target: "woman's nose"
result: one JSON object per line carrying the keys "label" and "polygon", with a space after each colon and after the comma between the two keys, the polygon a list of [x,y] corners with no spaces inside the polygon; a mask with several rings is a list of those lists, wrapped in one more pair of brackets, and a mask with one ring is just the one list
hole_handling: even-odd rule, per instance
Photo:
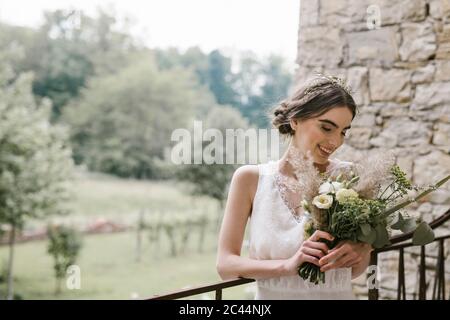
{"label": "woman's nose", "polygon": [[331,141],[329,141],[330,146],[333,146],[334,150],[335,149],[340,145],[341,145],[343,141],[343,137],[342,137],[339,132],[339,134],[333,136]]}

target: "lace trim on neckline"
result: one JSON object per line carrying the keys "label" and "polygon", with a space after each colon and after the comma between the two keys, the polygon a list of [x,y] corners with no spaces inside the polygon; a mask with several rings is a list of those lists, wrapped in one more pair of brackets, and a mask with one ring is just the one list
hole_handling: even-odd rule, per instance
{"label": "lace trim on neckline", "polygon": [[[283,203],[295,221],[300,222],[304,215],[302,212],[298,212],[297,209],[301,208],[302,194],[302,187],[300,183],[293,178],[290,178],[282,174],[279,169],[279,164],[280,160],[276,161],[273,161],[272,165],[274,166],[273,170],[274,176],[274,183],[277,190]],[[326,175],[330,173],[335,166],[338,161],[330,159],[330,162],[324,174]],[[292,203],[289,199],[289,192],[292,192],[292,197],[298,199],[297,203]]]}

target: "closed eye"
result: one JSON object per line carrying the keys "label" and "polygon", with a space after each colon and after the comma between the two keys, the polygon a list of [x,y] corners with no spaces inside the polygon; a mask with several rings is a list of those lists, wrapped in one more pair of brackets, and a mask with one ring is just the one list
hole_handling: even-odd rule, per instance
{"label": "closed eye", "polygon": [[[327,132],[330,132],[332,129],[324,127],[322,127],[323,130]],[[342,132],[342,134],[345,138],[346,135],[346,132]]]}

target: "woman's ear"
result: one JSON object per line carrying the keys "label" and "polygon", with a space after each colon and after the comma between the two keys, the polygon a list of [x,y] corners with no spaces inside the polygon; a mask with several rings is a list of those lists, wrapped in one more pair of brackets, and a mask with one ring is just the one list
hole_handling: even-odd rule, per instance
{"label": "woman's ear", "polygon": [[294,131],[298,130],[297,129],[298,122],[297,119],[291,119],[290,122],[291,129]]}

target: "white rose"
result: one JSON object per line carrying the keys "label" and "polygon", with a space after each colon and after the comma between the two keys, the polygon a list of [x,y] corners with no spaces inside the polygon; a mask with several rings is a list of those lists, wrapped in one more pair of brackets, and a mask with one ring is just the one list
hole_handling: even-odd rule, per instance
{"label": "white rose", "polygon": [[333,202],[333,198],[331,195],[327,195],[324,194],[317,196],[313,199],[312,203],[318,208],[321,209],[329,209],[331,206]]}
{"label": "white rose", "polygon": [[332,182],[331,183],[327,181],[320,186],[319,190],[319,194],[321,194],[334,193],[338,191],[343,187],[343,183],[337,182],[336,181]]}
{"label": "white rose", "polygon": [[358,198],[358,194],[355,190],[351,189],[343,189],[345,188],[341,189],[336,193],[336,198],[339,203],[342,203],[352,198]]}

